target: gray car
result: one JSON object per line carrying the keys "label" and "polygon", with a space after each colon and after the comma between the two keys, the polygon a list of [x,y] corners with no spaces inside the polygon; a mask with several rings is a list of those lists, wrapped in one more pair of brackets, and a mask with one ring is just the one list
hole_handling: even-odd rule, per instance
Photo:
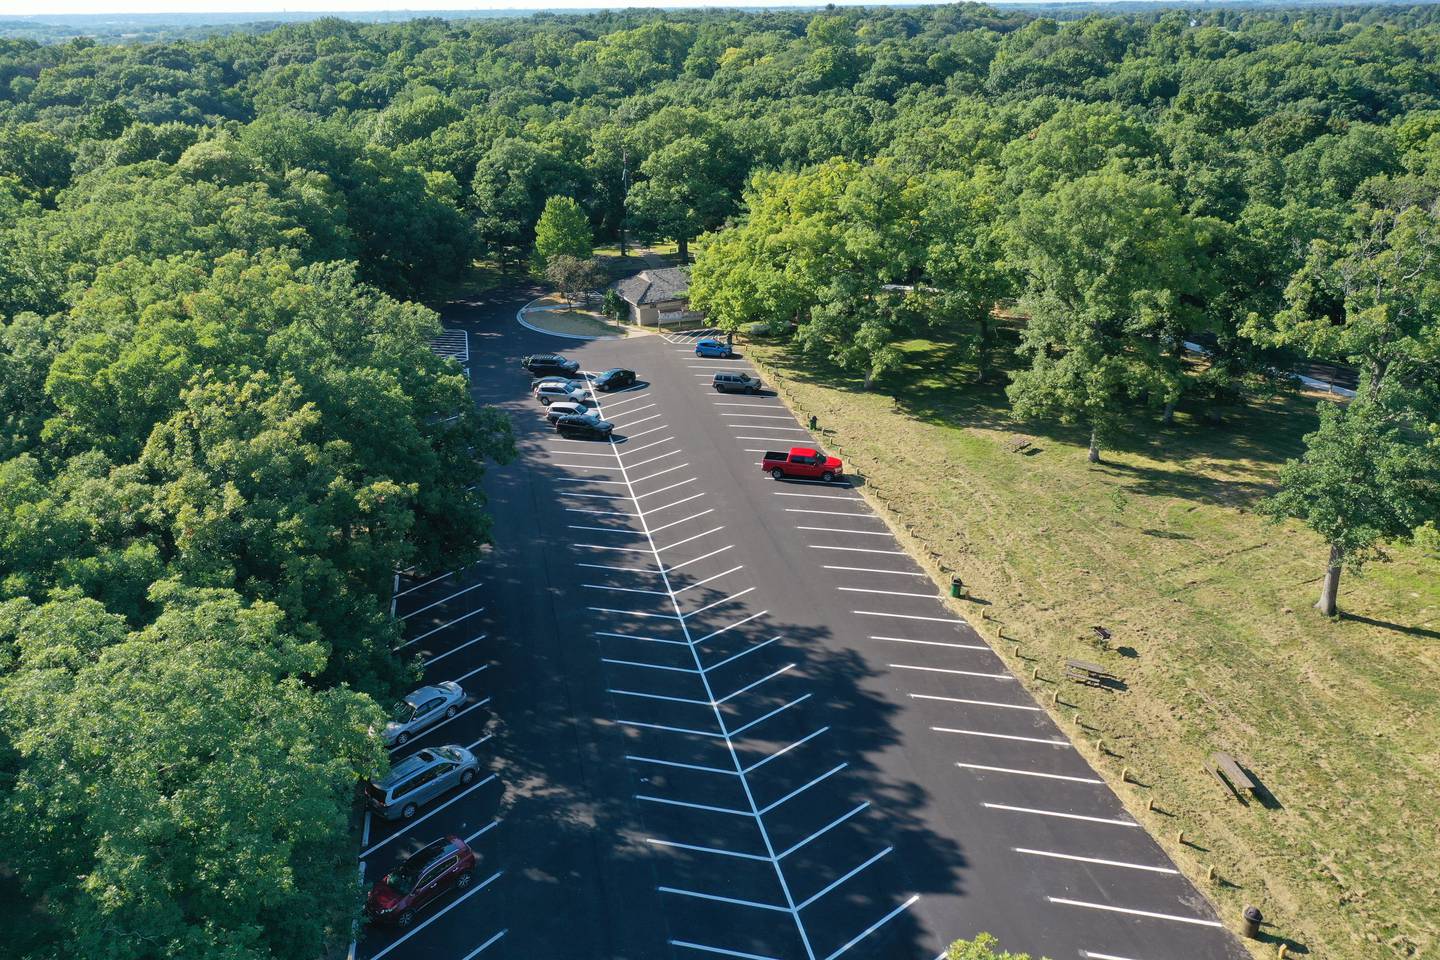
{"label": "gray car", "polygon": [[387,746],[403,746],[416,734],[442,721],[456,716],[465,697],[465,691],[454,681],[445,681],[434,685],[423,687],[408,694],[397,707],[392,717],[383,730],[382,739]]}
{"label": "gray car", "polygon": [[456,744],[432,749],[422,749],[395,765],[387,776],[378,782],[368,782],[365,787],[367,803],[378,815],[387,820],[412,819],[421,805],[457,786],[469,786],[479,774],[479,765],[470,751]]}

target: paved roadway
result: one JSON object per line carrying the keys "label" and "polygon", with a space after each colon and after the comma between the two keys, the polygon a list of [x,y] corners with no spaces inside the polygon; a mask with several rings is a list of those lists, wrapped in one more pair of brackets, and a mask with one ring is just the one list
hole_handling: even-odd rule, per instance
{"label": "paved roadway", "polygon": [[[405,618],[407,648],[427,658],[427,679],[460,679],[471,696],[469,711],[405,749],[445,743],[473,744],[495,776],[434,804],[403,829],[371,822],[363,858],[371,880],[401,855],[446,832],[473,837],[483,860],[474,889],[436,905],[410,932],[364,931],[354,953],[362,958],[634,960],[721,957],[781,960],[934,960],[949,940],[989,930],[1005,948],[1062,960],[1237,960],[1249,955],[983,641],[938,598],[934,585],[852,487],[772,480],[758,470],[759,451],[813,442],[777,398],[714,394],[708,380],[717,369],[750,369],[745,361],[697,360],[684,337],[581,343],[536,334],[514,323],[519,293],[450,310],[445,325],[467,332],[474,397],[512,412],[520,460],[486,476],[497,546],[482,563],[439,580],[397,579],[396,615]],[[532,352],[566,352],[591,372],[622,364],[640,372],[638,388],[597,397],[596,408],[618,424],[615,443],[559,440],[543,419],[518,358]]]}

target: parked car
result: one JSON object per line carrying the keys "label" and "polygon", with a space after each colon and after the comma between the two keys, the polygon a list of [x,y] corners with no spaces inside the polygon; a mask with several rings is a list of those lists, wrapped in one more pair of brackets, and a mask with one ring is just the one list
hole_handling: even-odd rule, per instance
{"label": "parked car", "polygon": [[546,376],[531,381],[530,389],[533,394],[542,384],[553,383],[565,384],[574,389],[584,392],[587,388],[587,380],[580,378],[572,378],[561,376]]}
{"label": "parked car", "polygon": [[592,414],[562,416],[555,421],[556,432],[564,437],[586,437],[604,440],[609,440],[615,427],[612,423]]}
{"label": "parked car", "polygon": [[367,896],[366,914],[372,921],[395,924],[403,928],[410,926],[419,910],[449,890],[466,890],[473,883],[476,855],[464,840],[453,835],[429,844],[405,859],[398,866],[372,887]]}
{"label": "parked car", "polygon": [[697,357],[730,359],[735,355],[725,342],[712,338],[704,338],[696,342],[694,352]]}
{"label": "parked car", "polygon": [[586,407],[582,404],[566,401],[556,401],[549,404],[546,410],[546,418],[553,426],[561,416],[575,416],[584,415],[588,412]]}
{"label": "parked car", "polygon": [[762,469],[777,480],[784,478],[818,479],[827,482],[843,477],[843,464],[839,458],[831,457],[813,448],[793,447],[787,453],[782,451],[765,451],[762,461]]}
{"label": "parked car", "polygon": [[586,399],[586,393],[582,390],[574,388],[564,383],[552,383],[542,383],[535,391],[535,395],[542,405],[548,406],[551,402],[562,401],[583,405]]}
{"label": "parked car", "polygon": [[636,375],[634,371],[621,368],[613,368],[598,375],[593,379],[593,384],[596,389],[607,392],[632,386],[636,383]]}
{"label": "parked car", "polygon": [[422,749],[393,766],[389,774],[379,781],[369,781],[365,788],[367,803],[377,814],[387,820],[412,819],[420,806],[456,786],[468,786],[478,776],[479,765],[472,753],[461,746],[450,745],[432,749]]}
{"label": "parked car", "polygon": [[757,393],[764,385],[758,377],[753,377],[742,372],[721,372],[715,374],[712,381],[713,388],[721,393],[732,392],[739,392],[749,394]]}
{"label": "parked car", "polygon": [[441,721],[455,716],[465,698],[465,691],[454,681],[445,681],[434,685],[422,687],[410,693],[401,701],[382,734],[382,738],[387,746],[403,746],[415,735]]}
{"label": "parked car", "polygon": [[579,369],[579,362],[557,355],[532,355],[522,358],[522,366],[537,376],[549,374],[566,375],[574,375]]}

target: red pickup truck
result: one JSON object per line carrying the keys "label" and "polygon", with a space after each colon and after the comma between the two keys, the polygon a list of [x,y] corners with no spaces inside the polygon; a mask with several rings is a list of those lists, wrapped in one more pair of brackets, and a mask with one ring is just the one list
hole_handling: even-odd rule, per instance
{"label": "red pickup truck", "polygon": [[802,447],[793,447],[786,453],[779,451],[765,451],[761,468],[775,479],[790,478],[817,479],[829,482],[843,476],[842,463],[840,459],[828,456],[824,453],[815,449]]}

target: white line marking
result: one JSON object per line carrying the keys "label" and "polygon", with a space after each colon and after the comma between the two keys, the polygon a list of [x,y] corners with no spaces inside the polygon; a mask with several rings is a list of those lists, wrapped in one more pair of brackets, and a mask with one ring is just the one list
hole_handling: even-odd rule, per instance
{"label": "white line marking", "polygon": [[573,524],[566,525],[571,529],[597,532],[601,532],[625,534],[635,536],[644,536],[643,531],[637,531],[624,528],[609,528],[593,526]]}
{"label": "white line marking", "polygon": [[501,823],[501,819],[495,819],[490,823],[471,834],[464,839],[468,843],[496,827]]}
{"label": "white line marking", "polygon": [[838,587],[837,590],[844,592],[855,592],[869,594],[874,594],[898,597],[930,599],[938,599],[937,595],[928,593],[913,593],[864,588],[844,587]]}
{"label": "white line marking", "polygon": [[836,516],[869,519],[881,519],[873,515],[866,513],[861,513],[795,508],[786,508],[785,512],[807,514]]}
{"label": "white line marking", "polygon": [[749,907],[785,913],[793,913],[789,907],[743,900],[717,895],[702,893],[664,886],[659,886],[658,890],[662,892]]}
{"label": "white line marking", "polygon": [[750,587],[736,593],[710,603],[694,611],[682,615],[681,619],[687,619],[704,612],[714,607],[729,603],[753,591],[755,587]]}
{"label": "white line marking", "polygon": [[380,960],[396,948],[437,920],[446,913],[458,906],[469,898],[485,889],[496,879],[501,875],[503,871],[498,871],[477,885],[473,889],[461,895],[420,923],[414,926],[406,933],[378,952],[372,955],[368,960]]}
{"label": "white line marking", "polygon": [[809,546],[813,549],[852,552],[858,552],[870,554],[876,554],[902,556],[906,556],[905,551],[891,551],[874,549],[834,546],[812,545]]}
{"label": "white line marking", "polygon": [[750,615],[742,619],[710,633],[692,642],[697,646],[702,643],[729,630],[744,624],[768,613],[768,609]]}
{"label": "white line marking", "polygon": [[715,512],[714,508],[708,508],[700,512],[675,521],[670,522],[658,527],[652,528],[647,532],[651,535],[673,527],[707,515]]}
{"label": "white line marking", "polygon": [[641,510],[639,506],[638,501],[648,497],[691,484],[696,482],[697,478],[692,477],[686,480],[660,488],[645,494],[642,494],[633,498],[636,503],[637,510],[640,510],[640,515],[644,515],[645,511]]}
{"label": "white line marking", "polygon": [[787,446],[802,446],[797,441],[803,438],[779,438],[760,436],[739,435],[734,439],[743,440],[754,440],[774,443]]}
{"label": "white line marking", "polygon": [[630,696],[639,698],[702,706],[712,706],[708,701],[664,695],[621,689],[610,688],[605,692],[616,695]]}
{"label": "white line marking", "polygon": [[816,839],[842,823],[852,818],[870,806],[869,800],[860,804],[850,811],[814,833],[800,841],[779,855],[780,860]]}
{"label": "white line marking", "polygon": [[894,850],[892,846],[886,848],[863,863],[830,884],[800,904],[796,909],[803,909],[809,905],[873,864]]}
{"label": "white line marking", "polygon": [[465,614],[447,623],[434,628],[419,636],[413,639],[404,641],[393,649],[398,650],[418,642],[453,625],[485,611],[485,607],[480,607],[475,610]]}
{"label": "white line marking", "polygon": [[[846,768],[848,763],[842,762],[825,773],[821,774],[804,785],[788,793],[760,810],[758,814],[763,815],[782,805],[802,793]],[[797,909],[802,908],[805,904],[801,904]]]}
{"label": "white line marking", "polygon": [[1169,920],[1179,922],[1212,927],[1223,927],[1223,923],[1204,919],[1114,906],[1103,904],[1047,896],[1046,899],[1053,903],[1075,906],[1121,913],[1129,915]]}
{"label": "white line marking", "polygon": [[653,508],[644,512],[647,516],[682,504],[704,496],[706,495],[702,492],[662,506]]}
{"label": "white line marking", "polygon": [[[852,502],[864,502],[862,497],[827,494],[816,494],[800,493],[784,491],[772,491],[773,495],[802,498],[815,499],[828,499]],[[748,452],[766,452],[757,450]]]}
{"label": "white line marking", "polygon": [[772,415],[754,414],[732,413],[721,413],[721,417],[731,417],[753,419],[779,419],[794,422],[794,418],[789,415]]}
{"label": "white line marking", "polygon": [[614,546],[575,542],[570,545],[579,548],[584,548],[602,550],[608,550],[618,552],[643,553],[648,553],[649,551],[639,549]]}
{"label": "white line marking", "polygon": [[824,960],[834,960],[865,938],[918,901],[919,895],[911,895],[909,900],[897,907],[866,930],[833,953]]}
{"label": "white line marking", "polygon": [[754,681],[724,697],[714,701],[714,705],[722,704],[753,689],[770,680],[785,673],[794,668],[795,664],[790,663],[766,676]]}
{"label": "white line marking", "polygon": [[745,731],[764,722],[785,711],[811,698],[812,693],[807,693],[776,708],[730,732],[729,739],[737,737]]}
{"label": "white line marking", "polygon": [[1133,958],[1122,957],[1115,955],[1095,952],[1087,950],[1080,950],[1081,956],[1095,960],[1133,960]]}
{"label": "white line marking", "polygon": [[[608,471],[610,467],[603,465],[598,465],[594,466],[585,464],[557,463],[551,463],[550,466],[567,469],[592,470]],[[594,481],[598,483],[603,481]]]}
{"label": "white line marking", "polygon": [[[624,427],[631,427],[660,418],[661,415],[656,414],[625,424]],[[637,410],[632,412],[637,412],[645,408],[637,408]]]}
{"label": "white line marking", "polygon": [[911,693],[907,695],[914,699],[922,699],[1008,709],[1036,712],[1040,711],[1040,707],[1020,704],[1012,704],[989,701]]}
{"label": "white line marking", "polygon": [[894,618],[963,625],[967,622],[962,619],[958,619],[889,613],[882,612],[857,610],[852,612],[859,615]]}
{"label": "white line marking", "polygon": [[[731,428],[736,430],[743,429],[758,428],[783,432],[796,432],[808,434],[806,429],[799,427],[785,427],[777,425],[732,424]],[[739,439],[764,439],[762,438],[754,438],[740,437]]]}
{"label": "white line marking", "polygon": [[784,407],[778,402],[766,402],[762,400],[757,400],[742,402],[717,400],[713,401],[715,405],[726,406],[780,409]]}
{"label": "white line marking", "polygon": [[362,858],[368,857],[373,852],[399,837],[404,836],[409,830],[433,816],[442,810],[478,789],[497,779],[497,774],[491,774],[484,778],[419,818],[401,823],[403,828],[364,850],[358,855]]}
{"label": "white line marking", "polygon": [[[718,532],[724,529],[723,525],[712,528],[704,532],[687,538],[683,540],[660,547],[655,550],[657,554]],[[664,572],[662,569],[662,576]]]}
{"label": "white line marking", "polygon": [[598,607],[587,607],[587,609],[593,612],[603,613],[621,616],[629,616],[659,619],[674,620],[679,619],[672,615],[639,611],[635,611]]}
{"label": "white line marking", "polygon": [[665,424],[657,427],[648,429],[634,434],[626,434],[625,438],[627,441],[636,439],[667,428]]}
{"label": "white line marking", "polygon": [[[655,403],[651,403],[640,407],[625,411],[626,412],[620,416],[626,416],[644,410],[653,408],[658,405]],[[640,398],[632,398],[635,399],[642,399]]]}
{"label": "white line marking", "polygon": [[634,640],[638,641],[677,645],[687,645],[684,640],[679,640],[650,637],[604,631],[596,631],[594,636],[608,638]]}
{"label": "white line marking", "polygon": [[650,474],[645,477],[629,481],[629,485],[633,489],[634,484],[642,483],[659,476],[670,473],[690,465],[688,462],[673,466],[664,470]]}
{"label": "white line marking", "polygon": [[577,567],[607,570],[616,572],[639,573],[653,575],[657,573],[655,570],[646,568],[622,567],[602,564],[582,563],[576,563]]}
{"label": "white line marking", "polygon": [[[609,405],[612,409],[644,398],[647,394],[642,393],[622,400],[613,402]],[[638,388],[627,388],[627,390],[619,392],[629,392]]]}
{"label": "white line marking", "polygon": [[674,437],[668,437],[661,440],[652,442],[637,448],[629,449],[622,451],[623,456],[628,456],[633,455],[662,444],[673,441]]}
{"label": "white line marking", "polygon": [[470,953],[460,960],[471,960],[480,953],[501,939],[508,933],[508,929],[502,929],[491,937]]}
{"label": "white line marking", "polygon": [[1170,867],[1155,866],[1054,852],[1028,848],[1014,847],[1014,851],[1019,853],[1065,860],[1125,868],[1172,875],[1178,875],[1179,871]]}
{"label": "white line marking", "polygon": [[803,526],[797,525],[796,529],[809,531],[832,532],[846,534],[879,536],[886,537],[891,535],[888,531],[863,531],[844,528],[831,528],[812,526]]}
{"label": "white line marking", "polygon": [[743,569],[745,565],[741,564],[729,569],[696,582],[674,591],[674,595],[678,595],[684,592]]}
{"label": "white line marking", "polygon": [[1063,812],[1021,807],[986,802],[981,805],[988,809],[992,809],[1054,817],[1059,818],[1122,826],[1134,828],[1139,826],[1136,822],[1128,820],[1088,816]]}
{"label": "white line marking", "polygon": [[487,634],[483,633],[464,643],[458,645],[443,653],[437,655],[423,662],[424,667],[428,667],[442,659],[460,650],[470,646],[486,638]]}
{"label": "white line marking", "polygon": [[709,946],[691,942],[672,939],[668,941],[670,945],[735,958],[739,960],[775,960],[777,959],[761,955]]}
{"label": "white line marking", "polygon": [[903,669],[954,675],[971,676],[1006,681],[1013,681],[1014,677],[1008,674],[987,673],[954,669],[890,663],[886,665],[895,669]]}
{"label": "white line marking", "polygon": [[1065,748],[1073,747],[1068,740],[1051,738],[1039,738],[1015,735],[1011,735],[967,729],[932,726],[931,731],[965,735],[1048,745]]}
{"label": "white line marking", "polygon": [[948,648],[989,651],[989,647],[982,644],[969,644],[901,638],[885,636],[872,635],[868,639],[883,641],[906,643],[918,645],[936,646]]}
{"label": "white line marking", "polygon": [[828,731],[831,728],[827,725],[771,754],[745,768],[742,772],[747,774],[796,748]]}
{"label": "white line marking", "polygon": [[[629,726],[638,728],[659,730],[667,732],[711,738],[719,738],[723,736],[719,733],[689,728],[684,728],[660,724],[621,719],[616,722],[623,726]],[[669,801],[659,800],[655,798],[639,797],[639,799],[652,799],[658,802],[669,802],[680,803],[677,801]],[[720,811],[724,812],[735,812],[733,811]]]}
{"label": "white line marking", "polygon": [[663,591],[658,591],[635,588],[629,588],[587,583],[582,585],[583,588],[602,590],[611,590],[619,592],[627,592],[657,596],[669,596]]}
{"label": "white line marking", "polygon": [[[705,811],[753,818],[754,814],[749,811],[739,810],[660,797],[638,794],[634,797],[639,800],[677,806]],[[715,733],[707,736],[721,736],[721,734]]]}
{"label": "white line marking", "polygon": [[765,856],[720,849],[646,837],[646,842],[657,845],[693,851],[720,855],[743,859],[765,862],[769,862],[769,858]]}
{"label": "white line marking", "polygon": [[633,518],[637,515],[625,512],[597,510],[593,510],[581,508],[565,508],[567,512],[572,512],[590,515],[611,516]]}
{"label": "white line marking", "polygon": [[570,497],[595,499],[614,500],[629,500],[630,498],[626,497],[606,495],[577,493],[563,491],[558,491],[557,495]]}
{"label": "white line marking", "polygon": [[697,674],[700,672],[691,668],[655,664],[637,661],[632,661],[609,658],[602,658],[601,662],[610,664],[652,669],[670,672],[677,672],[689,674]]}
{"label": "white line marking", "polygon": [[633,466],[637,468],[652,463],[672,458],[675,452],[671,451],[660,454],[660,455],[646,459],[635,464]]}
{"label": "white line marking", "polygon": [[655,758],[627,755],[626,759],[634,762],[647,763],[693,770],[701,772],[713,773],[731,776],[739,776],[735,770],[728,770]]}
{"label": "white line marking", "polygon": [[428,580],[399,592],[394,595],[397,598],[421,589],[425,587],[453,576],[456,571],[452,571],[437,576]]}
{"label": "white line marking", "polygon": [[591,478],[556,477],[552,479],[556,482],[568,482],[589,483],[613,485],[624,485],[624,481],[602,480]]}
{"label": "white line marking", "polygon": [[721,548],[672,566],[664,568],[664,573],[670,573],[680,569],[691,564],[707,559],[727,550],[733,549],[733,545],[728,545]]}
{"label": "white line marking", "polygon": [[984,765],[961,762],[955,762],[957,767],[991,772],[1004,773],[1048,779],[1093,784],[1103,784],[1104,781],[1097,778],[1092,778],[1045,773]]}

